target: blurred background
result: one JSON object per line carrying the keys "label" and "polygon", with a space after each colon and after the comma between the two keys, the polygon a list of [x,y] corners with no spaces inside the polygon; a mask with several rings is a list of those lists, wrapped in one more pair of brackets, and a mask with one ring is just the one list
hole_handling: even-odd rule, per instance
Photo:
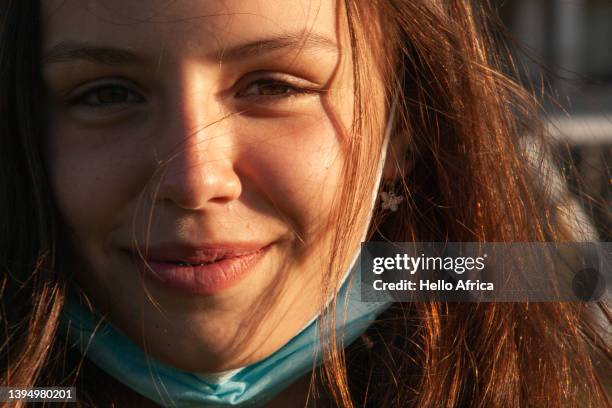
{"label": "blurred background", "polygon": [[554,148],[557,164],[568,181],[568,187],[596,229],[601,240],[610,241],[612,237],[612,0],[494,0],[493,4],[504,24],[510,31],[511,39],[508,43],[523,82],[537,90],[541,98],[548,129],[554,141]]}

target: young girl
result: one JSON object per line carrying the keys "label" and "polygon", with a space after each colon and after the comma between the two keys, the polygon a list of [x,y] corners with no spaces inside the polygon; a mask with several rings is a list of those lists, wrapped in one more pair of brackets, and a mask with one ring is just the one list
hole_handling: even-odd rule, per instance
{"label": "young girl", "polygon": [[12,387],[75,386],[79,406],[170,406],[513,407],[610,406],[601,378],[611,360],[609,345],[589,316],[595,313],[609,326],[607,308],[597,303],[360,303],[353,294],[359,283],[354,261],[361,241],[424,242],[519,242],[576,240],[556,209],[541,191],[519,147],[533,111],[517,85],[501,74],[498,55],[490,43],[486,6],[465,0],[381,1],[286,0],[228,1],[2,0],[0,18],[1,213],[0,258],[2,269],[2,385]]}

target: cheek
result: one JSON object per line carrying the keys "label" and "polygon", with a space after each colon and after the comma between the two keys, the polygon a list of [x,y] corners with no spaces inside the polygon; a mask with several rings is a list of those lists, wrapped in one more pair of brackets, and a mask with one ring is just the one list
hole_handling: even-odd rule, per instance
{"label": "cheek", "polygon": [[269,201],[283,214],[287,215],[300,233],[306,233],[319,225],[326,223],[332,202],[339,188],[343,159],[338,132],[324,114],[320,114],[276,120],[274,124],[251,122],[247,131],[243,131],[242,140],[253,140],[254,144],[243,144],[249,159],[244,161],[243,171],[259,188]]}
{"label": "cheek", "polygon": [[[104,138],[98,137],[91,131],[84,132],[69,126],[58,126],[50,132],[48,155],[48,161],[55,198],[66,223],[81,239],[105,234],[112,225],[116,224],[125,212],[132,196],[138,191],[139,179],[134,163],[138,162],[138,157],[134,157],[134,150],[124,143],[99,143]],[[132,152],[129,158],[125,152]]]}

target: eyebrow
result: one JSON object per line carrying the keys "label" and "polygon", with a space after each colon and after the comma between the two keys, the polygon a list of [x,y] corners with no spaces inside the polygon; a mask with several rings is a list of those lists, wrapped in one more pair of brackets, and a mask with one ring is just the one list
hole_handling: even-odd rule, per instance
{"label": "eyebrow", "polygon": [[[338,53],[338,44],[326,36],[316,33],[309,33],[305,35],[291,33],[273,37],[261,39],[220,49],[211,53],[207,58],[227,62],[256,56],[282,50],[296,49],[305,50],[314,50]],[[43,54],[43,64],[49,64],[67,62],[77,60],[81,60],[110,65],[120,65],[144,63],[148,59],[129,48],[117,48],[97,45],[85,42],[61,42],[51,48]]]}

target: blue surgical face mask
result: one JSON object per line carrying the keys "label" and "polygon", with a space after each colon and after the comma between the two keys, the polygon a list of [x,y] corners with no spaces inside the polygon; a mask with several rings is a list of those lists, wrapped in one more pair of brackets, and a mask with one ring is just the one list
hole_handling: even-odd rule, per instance
{"label": "blue surgical face mask", "polygon": [[[145,354],[143,350],[122,333],[109,324],[97,328],[100,319],[71,298],[63,314],[63,320],[69,331],[69,338],[72,345],[79,348],[92,362],[116,379],[140,394],[164,407],[225,407],[229,406],[258,407],[269,401],[285,388],[312,370],[321,363],[322,349],[318,328],[319,320],[315,320],[277,351],[263,360],[223,376],[207,376],[183,371],[167,366]],[[336,304],[336,331],[343,334],[344,346],[348,345],[364,332],[376,317],[389,306],[385,303],[363,303],[359,301],[359,274],[356,266],[352,271],[354,278],[352,284],[347,280],[340,290]],[[348,307],[344,310],[344,297],[348,295]]]}
{"label": "blue surgical face mask", "polygon": [[[220,373],[201,374],[182,371],[159,362],[145,352],[125,335],[109,323],[101,323],[101,317],[77,301],[75,297],[69,296],[62,314],[62,325],[71,345],[78,348],[83,354],[104,371],[136,392],[164,407],[226,407],[230,406],[251,407],[262,406],[291,384],[321,364],[323,352],[319,329],[319,321],[316,316],[284,346],[266,358],[248,366]],[[334,310],[330,310],[329,301],[326,312],[335,313],[337,339],[346,347],[359,337],[381,313],[389,307],[391,303],[366,303],[360,301],[360,276],[357,250],[342,280]],[[374,187],[370,212],[371,214],[379,186],[395,109],[395,102],[385,134],[381,158],[378,169],[378,181]],[[361,240],[365,240],[367,229],[366,224]]]}

